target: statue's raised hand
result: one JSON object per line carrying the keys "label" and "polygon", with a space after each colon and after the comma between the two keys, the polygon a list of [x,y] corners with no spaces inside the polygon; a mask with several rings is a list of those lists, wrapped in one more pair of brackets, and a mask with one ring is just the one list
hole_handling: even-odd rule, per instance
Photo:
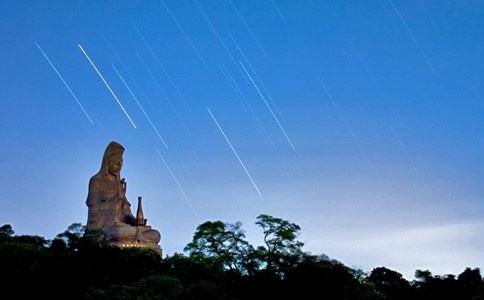
{"label": "statue's raised hand", "polygon": [[121,184],[122,196],[125,196],[126,195],[127,187],[127,183],[125,179],[126,178],[122,178],[120,182]]}

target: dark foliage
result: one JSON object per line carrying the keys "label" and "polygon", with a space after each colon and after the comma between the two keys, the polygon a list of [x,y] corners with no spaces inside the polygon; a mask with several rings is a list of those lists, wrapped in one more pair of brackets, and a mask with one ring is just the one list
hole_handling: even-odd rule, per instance
{"label": "dark foliage", "polygon": [[192,241],[185,248],[189,256],[177,253],[163,259],[150,250],[124,249],[108,246],[101,232],[86,232],[84,226],[78,223],[73,224],[50,241],[38,236],[16,236],[10,225],[0,226],[0,287],[3,298],[100,299],[212,299],[300,299],[387,300],[413,299],[420,300],[444,299],[455,300],[484,300],[484,283],[479,269],[466,268],[460,275],[433,276],[430,271],[416,270],[414,281],[409,282],[399,273],[384,267],[375,268],[368,274],[360,270],[354,270],[324,255],[315,256],[302,251],[303,244],[298,239],[300,227],[286,220],[262,214],[255,223],[262,228],[264,244],[256,248],[249,244],[240,223],[230,224],[219,221],[203,223],[197,228]]}

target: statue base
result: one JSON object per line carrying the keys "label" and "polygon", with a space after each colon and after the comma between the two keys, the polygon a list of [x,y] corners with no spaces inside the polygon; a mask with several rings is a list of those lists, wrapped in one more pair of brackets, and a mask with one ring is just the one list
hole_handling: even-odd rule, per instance
{"label": "statue base", "polygon": [[143,225],[133,226],[125,223],[121,223],[112,226],[105,231],[107,240],[109,241],[109,244],[119,247],[124,248],[139,248],[150,249],[156,252],[161,256],[162,252],[161,248],[158,244],[161,238],[160,233],[149,226]]}
{"label": "statue base", "polygon": [[110,245],[125,249],[130,249],[134,248],[143,249],[148,249],[153,251],[157,253],[161,258],[162,254],[162,250],[161,247],[157,244],[154,243],[128,242],[123,243],[119,242],[109,242]]}

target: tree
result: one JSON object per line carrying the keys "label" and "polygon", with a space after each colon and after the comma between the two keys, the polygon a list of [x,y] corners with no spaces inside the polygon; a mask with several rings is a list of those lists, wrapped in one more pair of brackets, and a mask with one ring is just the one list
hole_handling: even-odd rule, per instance
{"label": "tree", "polygon": [[[364,284],[363,272],[360,275],[360,282],[355,278],[354,271],[350,269],[338,261],[329,259],[325,254],[317,256],[304,253],[301,258],[301,262],[289,269],[284,280],[284,294],[290,295],[293,299],[309,299],[316,298],[332,300],[347,299],[368,299],[375,300],[380,299],[375,291],[368,288],[370,286]],[[319,295],[319,297],[314,297],[314,295]]]}
{"label": "tree", "polygon": [[467,267],[462,273],[458,275],[457,280],[459,284],[463,289],[463,294],[467,295],[469,298],[476,299],[483,299],[484,293],[484,287],[482,279],[479,268],[472,269]]}
{"label": "tree", "polygon": [[85,226],[84,226],[80,223],[74,223],[70,225],[69,225],[67,229],[63,232],[57,235],[56,238],[57,239],[63,240],[68,247],[71,251],[78,251],[79,249],[80,240],[83,235],[85,231]]}
{"label": "tree", "polygon": [[375,284],[376,288],[383,292],[387,299],[407,299],[411,298],[411,287],[408,281],[404,279],[402,274],[384,267],[379,267],[374,269],[373,269],[368,278],[369,281]]}
{"label": "tree", "polygon": [[0,227],[0,239],[7,239],[13,237],[14,233],[14,231],[11,225],[10,224],[6,224]]}
{"label": "tree", "polygon": [[263,214],[257,217],[256,225],[262,226],[264,237],[264,242],[269,253],[273,253],[290,254],[299,253],[304,244],[297,240],[301,227],[296,224],[280,218],[278,218]]}
{"label": "tree", "polygon": [[457,279],[464,287],[472,289],[475,289],[482,283],[482,279],[479,268],[472,269],[468,267],[462,273],[458,275]]}
{"label": "tree", "polygon": [[191,257],[209,259],[226,269],[235,270],[239,272],[243,272],[242,268],[244,268],[246,259],[253,248],[245,239],[245,234],[241,228],[241,223],[227,224],[220,221],[208,221],[198,226],[191,242],[183,249],[188,252]]}
{"label": "tree", "polygon": [[84,235],[86,226],[84,226],[80,223],[72,223],[74,224],[69,225],[67,229],[63,232],[57,235],[56,238],[64,240],[69,247],[69,248],[74,249],[72,248],[77,248],[80,238]]}
{"label": "tree", "polygon": [[297,263],[302,253],[303,243],[297,240],[301,227],[296,224],[283,219],[263,214],[257,217],[256,225],[260,226],[263,230],[265,247],[263,246],[258,248],[259,255],[265,264],[268,271],[274,272],[279,276],[283,276],[283,274],[288,267]]}
{"label": "tree", "polygon": [[55,240],[55,249],[62,247],[60,241],[63,241],[70,251],[77,252],[82,248],[84,249],[97,248],[103,246],[107,246],[107,242],[104,234],[102,230],[91,230],[87,231],[85,226],[80,223],[74,223],[68,226],[67,230],[57,235],[53,242],[53,244]]}
{"label": "tree", "polygon": [[415,277],[419,283],[424,283],[429,282],[433,279],[432,274],[429,270],[419,270],[419,269],[415,271]]}
{"label": "tree", "polygon": [[191,256],[212,257],[222,257],[225,251],[225,246],[224,244],[226,239],[225,232],[225,224],[221,221],[216,221],[214,222],[208,221],[198,226],[191,242],[186,246],[184,250],[189,252]]}

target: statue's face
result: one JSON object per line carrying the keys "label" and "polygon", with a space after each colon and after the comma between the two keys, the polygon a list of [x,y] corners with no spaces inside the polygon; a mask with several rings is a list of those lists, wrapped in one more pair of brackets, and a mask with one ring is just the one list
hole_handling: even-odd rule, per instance
{"label": "statue's face", "polygon": [[108,166],[109,172],[112,176],[120,176],[120,172],[122,168],[123,163],[123,159],[122,156],[114,155],[109,158],[109,162]]}

